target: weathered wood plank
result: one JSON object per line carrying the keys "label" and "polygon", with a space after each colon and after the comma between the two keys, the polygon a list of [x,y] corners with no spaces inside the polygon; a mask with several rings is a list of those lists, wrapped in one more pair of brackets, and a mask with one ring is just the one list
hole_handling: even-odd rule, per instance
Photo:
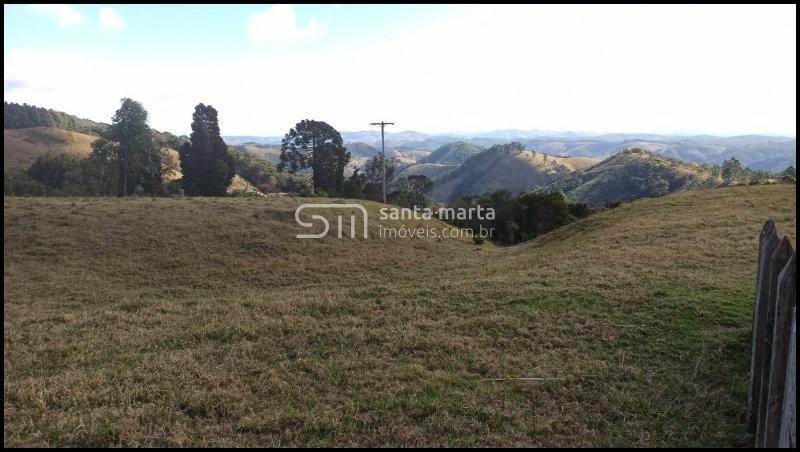
{"label": "weathered wood plank", "polygon": [[786,371],[786,383],[784,397],[783,413],[781,419],[778,447],[785,448],[796,448],[796,333],[796,306],[792,308],[791,319],[790,339],[788,351],[788,361]]}
{"label": "weathered wood plank", "polygon": [[753,318],[750,380],[748,402],[748,424],[750,431],[756,431],[759,408],[759,399],[763,365],[763,355],[760,351],[764,340],[764,332],[766,323],[769,288],[768,280],[769,274],[769,265],[772,255],[778,246],[779,241],[773,220],[768,220],[762,228],[759,239],[759,251],[757,277],[757,288]]}
{"label": "weathered wood plank", "polygon": [[[789,334],[792,323],[793,308],[796,302],[795,292],[796,278],[796,254],[793,254],[779,275],[777,287],[775,308],[773,320],[774,326],[772,342],[772,349],[771,368],[767,382],[768,392],[766,401],[767,407],[765,421],[766,428],[765,435],[765,447],[774,448],[778,446],[781,418],[783,414],[783,401],[785,392],[787,357],[790,339]],[[788,238],[784,237],[783,242],[789,243]]]}
{"label": "weathered wood plank", "polygon": [[763,340],[757,352],[762,354],[762,365],[758,396],[758,404],[756,436],[755,447],[765,447],[766,441],[766,421],[768,390],[770,378],[773,343],[774,319],[775,306],[777,301],[778,278],[780,273],[786,265],[792,254],[792,248],[788,238],[784,237],[770,258],[768,266],[768,275],[765,282],[769,287],[766,300],[766,306],[763,311],[765,315],[765,323],[762,335]]}

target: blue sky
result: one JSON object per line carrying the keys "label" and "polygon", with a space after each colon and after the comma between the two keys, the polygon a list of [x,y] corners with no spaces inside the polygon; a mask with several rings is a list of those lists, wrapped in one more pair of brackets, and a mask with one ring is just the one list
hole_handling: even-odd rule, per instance
{"label": "blue sky", "polygon": [[429,132],[475,132],[511,128],[603,132],[705,133],[728,135],[752,133],[796,135],[796,6],[611,6],[527,5],[509,6],[213,5],[4,5],[4,99],[57,109],[107,123],[124,96],[143,102],[153,128],[179,133],[188,131],[194,106],[201,101],[218,108],[224,135],[281,135],[302,118],[324,120],[340,130],[369,130],[368,123],[383,120],[396,122],[396,129]]}

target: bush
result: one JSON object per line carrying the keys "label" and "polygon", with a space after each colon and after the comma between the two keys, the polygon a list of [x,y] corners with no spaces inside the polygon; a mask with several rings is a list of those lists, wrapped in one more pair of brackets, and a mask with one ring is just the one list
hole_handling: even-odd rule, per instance
{"label": "bush", "polygon": [[35,180],[25,172],[20,170],[8,170],[4,172],[4,194],[14,196],[43,196],[47,194],[48,188],[43,184]]}
{"label": "bush", "polygon": [[483,245],[485,241],[485,238],[483,237],[477,236],[473,236],[473,242],[478,245]]}
{"label": "bush", "polygon": [[165,189],[168,195],[176,195],[183,196],[184,191],[181,183],[181,179],[177,179],[168,182],[165,187]]}
{"label": "bush", "polygon": [[586,218],[591,214],[591,210],[586,203],[582,203],[569,204],[569,213],[577,219]]}
{"label": "bush", "polygon": [[80,165],[80,160],[73,156],[66,154],[46,154],[38,158],[26,172],[35,180],[46,186],[56,190],[60,190],[65,188],[69,185],[73,186],[78,184]]}

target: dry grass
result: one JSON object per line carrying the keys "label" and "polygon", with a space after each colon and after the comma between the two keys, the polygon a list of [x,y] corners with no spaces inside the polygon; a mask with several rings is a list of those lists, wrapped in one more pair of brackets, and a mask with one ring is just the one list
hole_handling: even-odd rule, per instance
{"label": "dry grass", "polygon": [[227,193],[231,194],[234,193],[239,194],[243,194],[259,196],[264,196],[264,194],[246,180],[237,174],[233,178],[233,179],[230,185],[227,189]]}
{"label": "dry grass", "polygon": [[[307,199],[268,198],[200,199],[4,199],[4,446],[43,446],[280,446],[321,445],[394,446],[737,446],[751,443],[744,429],[750,320],[754,292],[757,239],[760,227],[768,217],[795,242],[795,186],[754,186],[692,192],[630,203],[573,224],[521,246],[501,249],[452,239],[379,239],[376,203],[371,205],[370,240],[297,240],[293,209]],[[556,379],[489,381],[484,379],[522,377]]]}
{"label": "dry grass", "polygon": [[76,132],[63,130],[52,127],[36,127],[23,129],[4,129],[4,166],[7,170],[11,168],[28,169],[37,158],[48,153],[58,154],[65,153],[80,157],[87,157],[91,152],[91,144],[97,137]]}
{"label": "dry grass", "polygon": [[525,152],[517,156],[522,161],[524,161],[533,166],[539,167],[541,171],[556,171],[554,170],[547,167],[563,166],[569,171],[583,170],[600,163],[600,159],[589,157],[565,157],[549,155],[541,152]]}

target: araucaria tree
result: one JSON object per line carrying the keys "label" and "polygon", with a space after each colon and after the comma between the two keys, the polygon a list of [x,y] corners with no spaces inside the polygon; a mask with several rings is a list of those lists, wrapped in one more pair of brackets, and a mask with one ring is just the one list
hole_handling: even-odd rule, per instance
{"label": "araucaria tree", "polygon": [[321,190],[329,194],[337,194],[342,191],[344,180],[344,170],[350,159],[350,154],[343,145],[343,141],[339,132],[327,123],[313,120],[304,120],[298,123],[286,134],[282,141],[280,160],[278,167],[280,171],[287,170],[291,173],[307,168],[311,168],[313,172],[313,180],[315,191]]}
{"label": "araucaria tree", "polygon": [[104,174],[96,181],[98,194],[117,192],[121,197],[133,193],[159,194],[162,190],[161,155],[153,141],[151,132],[147,123],[148,113],[138,101],[123,97],[121,106],[112,118],[112,125],[92,145],[92,154],[90,158],[97,174]]}
{"label": "araucaria tree", "polygon": [[195,108],[192,125],[191,141],[183,144],[179,151],[183,176],[182,186],[186,194],[192,196],[224,196],[227,192],[227,188],[232,181],[235,171],[233,158],[229,153],[220,133],[217,110],[200,102]]}

